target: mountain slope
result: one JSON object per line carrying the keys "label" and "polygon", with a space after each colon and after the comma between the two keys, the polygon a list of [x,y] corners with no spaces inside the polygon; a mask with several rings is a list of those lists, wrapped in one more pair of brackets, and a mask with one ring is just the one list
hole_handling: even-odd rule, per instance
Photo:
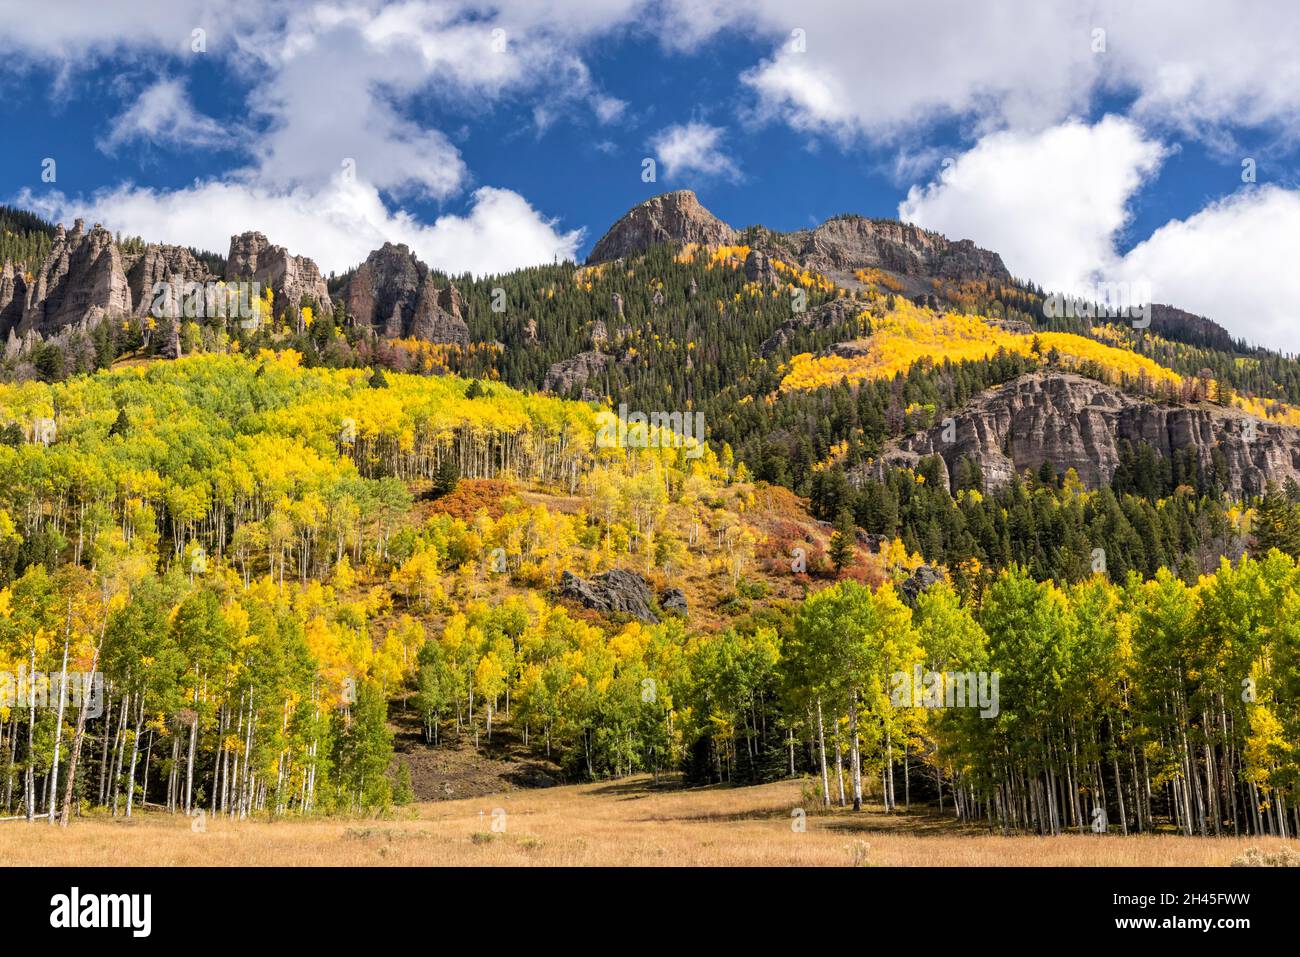
{"label": "mountain slope", "polygon": [[[1285,427],[1300,424],[1300,363],[1262,349],[1243,351],[1219,325],[1168,306],[1154,306],[1149,330],[1098,319],[1046,317],[1043,290],[1012,278],[996,253],[902,223],[840,215],[815,228],[784,233],[756,226],[738,230],[707,211],[693,192],[684,190],[653,197],[622,215],[596,244],[587,266],[560,264],[483,277],[442,275],[401,246],[385,245],[327,288],[315,265],[253,232],[235,235],[226,261],[208,260],[180,247],[116,241],[102,227],[57,229],[50,252],[34,272],[8,265],[0,278],[0,335],[8,335],[7,375],[51,379],[100,366],[119,356],[173,356],[198,351],[296,349],[308,365],[381,366],[399,371],[446,372],[651,412],[701,413],[717,453],[726,447],[760,477],[809,495],[819,471],[843,466],[861,478],[926,447],[923,436],[947,416],[985,417],[981,395],[1031,373],[1080,375],[1123,397],[1127,429],[1163,457],[1189,451],[1209,468],[1230,415],[1214,415],[1214,425],[1161,440],[1169,408],[1191,408],[1207,399],[1266,424],[1262,447],[1290,447]],[[198,283],[249,278],[271,285],[275,315],[255,329],[196,317],[156,334],[148,295],[154,282],[173,277]],[[1040,452],[1070,462],[1090,488],[1111,481],[1114,452],[1062,434]],[[1219,486],[1237,498],[1261,493],[1260,469],[1244,457]],[[992,447],[972,449],[992,479],[1042,463],[1027,451],[999,462]],[[1034,401],[1013,409],[1006,434],[1033,434]],[[1279,482],[1291,473],[1266,456]],[[314,323],[298,307],[316,306]]]}

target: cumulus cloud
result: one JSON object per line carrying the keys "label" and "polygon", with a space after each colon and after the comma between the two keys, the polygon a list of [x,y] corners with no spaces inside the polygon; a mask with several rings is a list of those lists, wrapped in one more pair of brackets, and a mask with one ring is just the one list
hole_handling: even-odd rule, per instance
{"label": "cumulus cloud", "polygon": [[556,21],[539,20],[534,7],[510,2],[479,11],[477,4],[436,4],[405,2],[377,8],[320,6],[309,8],[275,46],[263,47],[261,54],[273,70],[271,78],[256,87],[249,104],[267,128],[257,136],[258,159],[254,180],[286,187],[318,183],[336,171],[344,158],[354,159],[358,176],[391,194],[445,198],[465,187],[470,175],[454,145],[440,130],[410,119],[411,107],[435,105],[487,110],[502,97],[524,90],[545,90],[544,101],[533,117],[543,131],[569,103],[586,101],[600,123],[614,122],[623,108],[620,100],[603,93],[576,52],[589,30],[616,23],[632,9],[626,4],[609,4],[588,28],[562,15],[568,6],[561,3]]}
{"label": "cumulus cloud", "polygon": [[1090,49],[1091,18],[1086,11],[1060,4],[1020,0],[995,4],[955,4],[934,0],[888,5],[865,4],[847,5],[835,0],[806,0],[794,10],[783,0],[759,0],[744,9],[703,0],[670,0],[669,7],[681,36],[699,40],[708,30],[739,29],[774,41],[770,54],[742,74],[742,80],[757,96],[760,115],[782,120],[797,129],[828,133],[847,140],[862,137],[893,139],[907,131],[949,118],[972,120],[980,130],[1004,125],[1043,126],[1082,108],[1101,66]]}
{"label": "cumulus cloud", "polygon": [[1250,186],[1212,204],[1187,219],[1170,221],[1129,251],[1115,267],[1116,276],[1131,283],[1149,282],[1155,299],[1212,318],[1243,339],[1300,354],[1300,274],[1295,265],[1295,237],[1300,234],[1300,192],[1273,186]]}
{"label": "cumulus cloud", "polygon": [[933,184],[912,188],[898,209],[900,218],[999,251],[1011,272],[1053,291],[1088,293],[1093,283],[1127,283],[1132,289],[1149,289],[1152,298],[1213,319],[1246,340],[1300,354],[1300,274],[1294,267],[1294,237],[1300,233],[1300,192],[1275,186],[1248,186],[1184,219],[1169,222],[1122,254],[1119,247],[1133,199],[1158,169],[1167,149],[1130,121],[1110,116],[1091,126],[1074,120],[1036,134],[1003,132],[986,135],[973,149],[947,163]]}
{"label": "cumulus cloud", "polygon": [[283,191],[245,184],[215,181],[170,191],[124,186],[83,199],[55,193],[20,195],[19,204],[55,221],[68,222],[80,217],[132,235],[225,252],[232,234],[255,228],[295,253],[311,256],[325,272],[341,272],[355,265],[386,241],[406,244],[433,267],[453,274],[468,272],[483,275],[556,260],[574,259],[582,237],[582,230],[562,231],[515,192],[486,187],[474,191],[470,208],[465,215],[445,215],[426,225],[403,212],[391,213],[373,186],[339,176],[324,190],[295,189]]}
{"label": "cumulus cloud", "polygon": [[98,56],[123,53],[159,52],[176,56],[192,54],[196,30],[202,31],[202,38],[211,51],[219,51],[269,25],[282,24],[294,5],[293,0],[134,0],[126,17],[121,6],[96,0],[62,0],[57,6],[38,11],[24,0],[0,0],[0,22],[5,23],[0,35],[0,51],[85,66]]}
{"label": "cumulus cloud", "polygon": [[[329,270],[351,267],[383,240],[405,241],[440,269],[494,271],[574,256],[581,233],[561,231],[520,196],[505,189],[479,188],[466,216],[445,215],[426,226],[388,203],[417,199],[445,201],[463,194],[473,180],[460,152],[438,125],[424,120],[431,108],[490,109],[503,98],[523,91],[543,96],[550,105],[586,104],[595,123],[616,123],[627,104],[603,92],[579,55],[589,39],[632,22],[644,11],[635,0],[561,0],[544,6],[525,0],[378,3],[373,0],[343,4],[264,0],[140,0],[136,16],[125,18],[98,0],[75,0],[57,17],[32,17],[0,0],[0,49],[15,64],[27,61],[55,65],[62,76],[107,57],[163,56],[179,70],[203,55],[248,84],[247,108],[232,145],[249,158],[222,178],[171,192],[124,186],[86,198],[50,197],[43,210],[64,219],[79,214],[146,237],[224,249],[232,226],[261,228],[276,241],[309,254]],[[194,110],[180,81],[163,80],[147,88],[113,123],[100,145],[108,151],[134,141],[214,144],[227,133]],[[195,30],[202,30],[203,52],[194,52]]]}
{"label": "cumulus cloud", "polygon": [[944,119],[958,119],[978,134],[1002,128],[1037,130],[1086,111],[1101,92],[1134,98],[1136,115],[1145,123],[1172,127],[1219,140],[1226,125],[1275,125],[1294,134],[1300,124],[1300,19],[1291,0],[1255,0],[1241,5],[1214,0],[1087,0],[1081,3],[1005,0],[995,4],[955,4],[942,0],[915,0],[906,4],[845,4],[838,0],[803,0],[794,11],[786,0],[756,0],[743,6],[718,0],[665,0],[663,36],[669,46],[691,49],[730,29],[771,42],[770,53],[742,75],[758,99],[760,112],[805,130],[830,133],[843,139],[894,138]]}
{"label": "cumulus cloud", "polygon": [[722,177],[735,181],[740,178],[739,168],[723,148],[722,140],[724,129],[693,120],[688,123],[669,126],[659,131],[651,140],[651,146],[664,170],[667,177],[678,179],[692,175],[703,178]]}
{"label": "cumulus cloud", "polygon": [[1000,132],[987,135],[970,150],[945,164],[936,181],[924,187],[912,187],[898,210],[899,218],[956,238],[968,238],[1000,253],[1012,273],[1058,291],[1078,291],[1097,278],[1097,273],[1113,261],[1115,241],[1129,218],[1128,203],[1141,184],[1155,173],[1167,151],[1127,119],[1109,116],[1093,125],[1074,120],[1038,133]]}

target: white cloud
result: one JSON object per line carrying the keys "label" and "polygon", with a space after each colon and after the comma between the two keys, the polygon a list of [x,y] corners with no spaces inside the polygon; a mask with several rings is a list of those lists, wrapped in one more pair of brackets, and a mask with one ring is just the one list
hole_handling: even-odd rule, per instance
{"label": "white cloud", "polygon": [[1215,320],[1243,339],[1300,354],[1300,273],[1295,264],[1295,237],[1300,234],[1300,192],[1272,186],[1246,187],[1184,220],[1170,221],[1129,251],[1115,269],[1120,280],[1150,283],[1154,299]]}
{"label": "white cloud", "polygon": [[1108,53],[1117,59],[1112,75],[1102,77],[1109,85],[1138,93],[1134,113],[1145,121],[1175,127],[1185,132],[1217,136],[1223,127],[1276,125],[1292,136],[1300,133],[1300,14],[1292,0],[1257,0],[1237,4],[1208,0],[1170,0],[1136,3],[1115,0],[1106,4],[1097,25],[1107,28]]}
{"label": "white cloud", "polygon": [[700,122],[693,121],[688,123],[669,126],[659,131],[651,140],[651,146],[669,179],[679,179],[693,174],[698,177],[724,177],[735,181],[740,179],[740,169],[722,148],[723,129]]}
{"label": "white cloud", "polygon": [[562,232],[513,191],[484,187],[474,191],[472,205],[465,216],[445,215],[426,226],[404,212],[390,213],[373,186],[338,178],[321,192],[301,187],[286,192],[230,182],[207,182],[183,190],[163,191],[125,186],[82,200],[58,194],[21,194],[19,204],[55,221],[68,222],[79,217],[127,234],[138,234],[157,241],[195,246],[225,253],[232,234],[255,229],[292,252],[311,256],[325,272],[341,272],[355,265],[386,241],[405,243],[432,267],[451,273],[495,273],[559,259],[574,259],[583,235],[580,230]]}
{"label": "white cloud", "polygon": [[670,0],[678,22],[695,25],[684,34],[697,39],[707,26],[717,31],[727,25],[772,40],[771,54],[742,74],[742,80],[758,97],[760,115],[784,120],[796,129],[832,134],[842,139],[894,139],[904,132],[951,117],[972,121],[983,131],[1005,125],[1043,126],[1082,108],[1100,67],[1089,47],[1091,20],[1085,10],[1039,0],[1013,0],[996,4],[955,4],[941,0],[917,0],[904,4],[845,4],[836,0],[803,0],[794,11],[784,0],[759,0],[745,8],[695,0]]}
{"label": "white cloud", "polygon": [[[1256,0],[1244,6],[1213,0],[1086,0],[1080,3],[1004,0],[994,4],[955,4],[947,0],[915,0],[906,4],[845,4],[840,0],[804,0],[793,10],[787,0],[666,0],[648,5],[640,0],[500,0],[307,2],[303,0],[138,0],[129,18],[101,0],[64,0],[57,16],[32,17],[21,0],[0,0],[0,50],[76,63],[107,52],[161,52],[188,57],[191,29],[207,29],[209,56],[223,57],[265,86],[274,87],[290,60],[303,59],[314,67],[310,76],[356,84],[374,102],[441,91],[453,96],[495,96],[506,90],[547,85],[587,43],[637,29],[650,31],[672,50],[692,50],[730,29],[770,43],[770,54],[743,74],[764,112],[802,129],[831,132],[842,137],[892,137],[953,117],[980,133],[1000,128],[1039,129],[1084,112],[1102,91],[1135,98],[1135,114],[1148,124],[1177,127],[1221,138],[1223,126],[1276,124],[1300,133],[1300,19],[1291,0]],[[326,81],[315,98],[302,86],[280,99],[286,131],[307,104],[328,106],[336,83]],[[600,115],[604,94],[593,87],[581,93]],[[789,41],[796,28],[806,37],[806,49],[796,51]],[[504,31],[505,51],[490,47],[494,30]],[[1105,30],[1105,52],[1093,52],[1096,30]]]}
{"label": "white cloud", "polygon": [[176,79],[161,79],[143,91],[131,106],[112,121],[110,132],[99,143],[100,148],[111,152],[124,143],[139,141],[190,148],[213,147],[231,143],[229,132],[213,119],[197,112],[190,101],[183,81]]}
{"label": "white cloud", "polygon": [[[920,0],[902,4],[844,3],[840,0],[802,0],[794,10],[787,0],[754,0],[743,5],[717,0],[666,0],[662,34],[669,47],[692,49],[729,28],[772,42],[770,54],[743,74],[743,81],[757,93],[761,113],[803,130],[830,133],[843,139],[890,139],[953,117],[979,134],[1002,128],[1037,130],[1086,112],[1099,94],[1108,92],[1136,99],[1135,114],[1148,124],[1175,127],[1222,142],[1225,125],[1276,125],[1291,135],[1300,134],[1300,18],[1292,0],[1258,0],[1244,5],[1212,0],[1085,0],[1079,3],[1015,0],[981,4]],[[807,43],[802,51],[791,43],[793,29],[802,30]],[[1105,51],[1094,52],[1096,30],[1104,31]]]}
{"label": "white cloud", "polygon": [[1107,117],[1092,126],[1074,120],[1038,133],[997,132],[986,136],[972,149],[944,166],[937,181],[925,187],[913,187],[899,207],[899,218],[956,238],[968,238],[1001,254],[1010,272],[1056,291],[1081,290],[1114,260],[1114,243],[1129,217],[1128,202],[1140,185],[1158,169],[1166,150],[1127,119]]}
{"label": "white cloud", "polygon": [[25,0],[0,0],[0,22],[5,23],[0,35],[0,51],[88,66],[96,56],[117,53],[161,52],[180,56],[192,54],[194,30],[202,30],[209,52],[216,55],[236,42],[236,37],[246,37],[269,24],[281,23],[294,2],[287,0],[134,0],[127,16],[121,6],[99,0],[64,0],[44,10],[36,10]]}
{"label": "white cloud", "polygon": [[593,97],[593,110],[601,124],[607,124],[615,122],[622,117],[628,105],[626,101],[610,96],[602,94],[598,94]]}
{"label": "white cloud", "polygon": [[1300,192],[1274,186],[1246,187],[1182,220],[1172,220],[1124,254],[1117,249],[1134,199],[1157,169],[1167,151],[1129,120],[1109,117],[1092,126],[1072,121],[1036,134],[993,133],[945,167],[934,184],[913,188],[899,208],[899,217],[956,238],[968,238],[1000,253],[1011,272],[1053,291],[1086,293],[1094,282],[1129,283],[1133,289],[1148,288],[1153,299],[1211,318],[1247,341],[1300,353],[1300,272],[1294,265],[1295,236],[1300,235]]}
{"label": "white cloud", "polygon": [[[584,43],[634,21],[644,10],[636,0],[558,0],[543,6],[527,0],[380,3],[375,0],[345,3],[245,0],[223,5],[211,0],[141,0],[130,18],[97,0],[74,0],[57,16],[35,17],[0,0],[0,50],[11,67],[33,62],[56,65],[66,77],[107,57],[172,57],[170,65],[182,70],[202,55],[248,84],[247,115],[234,133],[233,145],[251,159],[222,178],[170,193],[126,186],[85,199],[57,199],[60,218],[81,214],[151,238],[225,249],[228,229],[261,226],[274,240],[314,256],[327,270],[351,267],[384,239],[408,242],[441,269],[498,270],[574,255],[580,233],[559,231],[515,193],[486,187],[477,190],[468,216],[443,216],[427,227],[385,205],[382,197],[444,200],[461,194],[473,180],[458,148],[427,116],[446,105],[458,110],[490,109],[504,97],[528,92],[547,103],[537,120],[540,128],[575,103],[586,103],[594,123],[616,122],[626,104],[600,90],[580,56]],[[226,133],[192,109],[180,83],[164,80],[121,114],[101,145],[108,150],[139,139],[213,143]],[[192,30],[205,29],[206,53],[191,52]],[[355,178],[344,189],[339,173],[346,168]]]}

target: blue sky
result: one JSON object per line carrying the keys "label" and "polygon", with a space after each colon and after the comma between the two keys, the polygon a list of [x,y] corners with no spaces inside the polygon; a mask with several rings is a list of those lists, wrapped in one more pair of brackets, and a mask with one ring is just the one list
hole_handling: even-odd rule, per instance
{"label": "blue sky", "polygon": [[[386,240],[406,242],[436,268],[487,272],[585,254],[615,217],[666,188],[694,188],[707,206],[734,226],[809,227],[840,211],[901,218],[998,250],[1016,275],[1072,292],[1115,281],[1151,289],[1152,298],[1206,314],[1248,339],[1300,352],[1300,284],[1293,260],[1300,227],[1300,15],[1286,2],[1008,0],[980,5],[803,2],[684,0],[365,2],[150,0],[129,5],[67,0],[58,16],[34,17],[16,0],[0,0],[0,120],[9,133],[0,157],[0,198],[67,222],[80,215],[126,233],[225,251],[230,234],[252,227],[338,271]],[[641,180],[646,157],[656,160],[656,182]],[[47,157],[57,163],[54,183],[41,179]]]}

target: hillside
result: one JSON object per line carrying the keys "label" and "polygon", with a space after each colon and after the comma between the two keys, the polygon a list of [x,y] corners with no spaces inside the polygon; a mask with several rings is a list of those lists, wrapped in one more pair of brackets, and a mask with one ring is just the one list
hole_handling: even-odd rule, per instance
{"label": "hillside", "polygon": [[[995,253],[904,225],[849,216],[788,235],[721,223],[689,193],[668,193],[630,211],[595,248],[592,259],[485,277],[443,275],[404,246],[387,244],[337,278],[257,232],[235,233],[225,258],[113,237],[103,226],[55,228],[39,268],[7,266],[0,301],[8,338],[0,404],[0,670],[103,672],[103,712],[78,707],[75,726],[44,710],[0,707],[6,814],[72,814],[81,804],[130,817],[138,806],[230,817],[372,812],[404,802],[649,773],[691,784],[756,784],[807,775],[812,804],[844,806],[876,793],[886,811],[926,801],[1002,830],[1055,834],[1090,827],[1099,809],[1119,832],[1286,834],[1296,811],[1296,595],[1300,593],[1300,377],[1294,360],[1226,341],[1216,325],[1161,306],[1150,329],[1099,316],[1050,317],[1045,292],[1010,276]],[[187,309],[156,311],[159,276],[180,276]],[[949,674],[971,675],[965,707],[922,699],[957,689]],[[941,675],[937,686],[900,693],[898,677]]]}
{"label": "hillside", "polygon": [[[1185,575],[1212,571],[1225,541],[1232,556],[1252,543],[1250,519],[1272,482],[1282,487],[1300,468],[1293,455],[1300,418],[1300,362],[1236,342],[1216,323],[1161,304],[1151,305],[1149,327],[1107,317],[1104,304],[1074,303],[1070,315],[1048,305],[1059,298],[1011,277],[995,253],[913,227],[847,215],[792,234],[722,223],[688,190],[653,197],[615,222],[585,266],[567,263],[484,277],[442,275],[404,246],[387,244],[345,275],[325,280],[314,264],[255,233],[235,234],[226,258],[112,237],[103,227],[64,229],[14,217],[34,243],[48,232],[53,246],[39,267],[0,282],[0,333],[9,336],[0,376],[48,381],[146,357],[293,350],[307,367],[446,373],[652,414],[702,421],[712,455],[744,464],[745,474],[809,498],[814,518],[830,523],[846,507],[870,535],[901,538],[907,549],[941,565],[971,558],[1000,569],[1011,555],[1042,573],[1074,581],[1081,566],[1035,532],[1028,543],[999,541],[961,528],[962,489],[996,493],[1010,482],[1071,475],[1090,493],[1112,492],[1135,529],[1154,522],[1153,552],[1198,556]],[[1099,425],[1111,430],[1112,407],[1123,407],[1124,428],[1101,437],[1045,435],[1040,401],[1004,406],[1011,419],[985,429],[990,399],[1031,374],[1047,395],[1071,391],[1071,375],[1106,386]],[[951,499],[916,504],[890,476],[899,468],[915,473],[934,454]],[[176,275],[189,283],[184,311],[158,316],[150,282]],[[1181,487],[1195,492],[1195,522],[1155,522],[1163,499]],[[1293,487],[1281,532],[1260,539],[1261,550],[1300,538],[1300,486]],[[1128,530],[1111,528],[1100,545],[1115,545]],[[1055,505],[1043,520],[1061,522]]]}

